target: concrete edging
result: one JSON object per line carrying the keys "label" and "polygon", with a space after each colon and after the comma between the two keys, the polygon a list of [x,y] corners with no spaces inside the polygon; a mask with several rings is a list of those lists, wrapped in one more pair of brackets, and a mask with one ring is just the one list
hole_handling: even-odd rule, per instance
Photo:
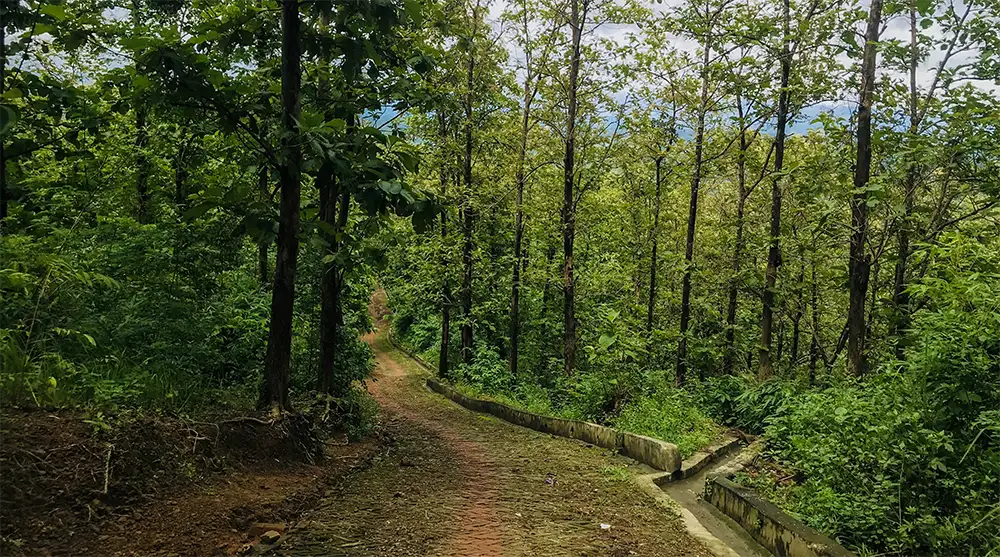
{"label": "concrete edging", "polygon": [[437,371],[432,366],[417,354],[406,347],[395,339],[391,327],[387,332],[386,337],[393,346],[404,353],[427,371],[434,373]]}
{"label": "concrete edging", "polygon": [[678,470],[669,475],[662,475],[654,479],[654,483],[661,486],[694,476],[704,469],[710,464],[738,450],[742,444],[740,439],[727,434],[719,441],[707,447],[696,452],[684,460]]}
{"label": "concrete edging", "polygon": [[493,415],[511,423],[553,435],[575,439],[604,448],[616,450],[627,456],[656,469],[671,473],[680,469],[681,465],[680,453],[676,445],[641,435],[618,431],[612,428],[587,422],[544,416],[516,409],[497,402],[469,397],[434,379],[427,379],[427,385],[430,389],[471,410]]}
{"label": "concrete edging", "polygon": [[835,542],[782,511],[773,504],[763,499],[755,491],[738,485],[723,477],[715,477],[706,482],[705,491],[705,500],[733,520],[776,557],[856,557],[856,555]]}

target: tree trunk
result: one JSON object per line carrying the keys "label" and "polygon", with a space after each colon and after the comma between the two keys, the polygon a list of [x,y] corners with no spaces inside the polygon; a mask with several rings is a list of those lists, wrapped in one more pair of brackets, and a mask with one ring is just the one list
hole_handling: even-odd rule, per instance
{"label": "tree trunk", "polygon": [[[441,339],[439,351],[438,375],[443,378],[447,377],[449,368],[450,318],[451,294],[448,274],[449,262],[447,256],[447,212],[442,210],[440,215],[441,229],[441,267],[442,281],[441,304],[442,321],[441,330]],[[447,191],[448,175],[447,166],[444,161],[447,160],[445,146],[447,139],[447,121],[444,113],[438,113],[439,123],[440,140],[442,144],[442,153],[439,172],[440,176],[440,191],[442,199],[446,197]]]}
{"label": "tree trunk", "polygon": [[298,142],[298,120],[300,112],[300,81],[301,77],[300,28],[298,0],[282,0],[281,8],[282,18],[282,80],[281,84],[282,104],[282,121],[285,133],[281,143],[285,156],[279,170],[281,185],[280,214],[274,282],[272,291],[271,314],[263,383],[259,405],[263,408],[269,407],[276,413],[290,408],[288,393],[290,372],[292,325],[298,244],[300,197],[301,149]]}
{"label": "tree trunk", "polygon": [[690,320],[691,275],[692,271],[698,196],[701,178],[703,155],[705,123],[708,102],[709,86],[709,66],[711,47],[711,38],[706,36],[701,71],[701,90],[696,129],[694,171],[691,183],[689,210],[687,225],[685,256],[685,267],[682,284],[682,296],[680,326],[680,339],[677,352],[675,381],[677,386],[682,386],[686,383],[687,367],[687,339]]}
{"label": "tree trunk", "polygon": [[[905,358],[904,334],[909,325],[909,298],[906,288],[906,279],[908,259],[910,254],[910,234],[915,203],[918,175],[918,169],[915,161],[910,161],[907,170],[904,203],[904,217],[898,232],[897,242],[898,246],[897,259],[894,272],[893,297],[894,314],[889,336],[895,343],[895,358],[901,361]],[[910,114],[909,139],[912,143],[917,137],[919,123],[918,94],[916,78],[919,51],[917,31],[917,12],[915,0],[910,0],[910,89],[909,110]]]}
{"label": "tree trunk", "polygon": [[569,376],[574,373],[576,365],[576,351],[577,347],[575,309],[575,287],[573,253],[575,237],[575,134],[578,106],[577,96],[580,68],[582,29],[583,23],[580,13],[580,0],[570,0],[570,18],[571,38],[570,67],[568,89],[564,165],[562,220],[563,230],[563,252],[564,334],[563,345],[564,375]]}
{"label": "tree trunk", "polygon": [[[329,358],[331,369],[336,360],[336,356],[342,349],[341,341],[345,338],[342,330],[344,326],[343,306],[344,290],[346,285],[345,278],[345,268],[335,263],[331,267],[331,304]],[[350,212],[351,194],[343,184],[340,188],[340,203],[335,228],[338,233],[346,229]],[[350,387],[350,383],[344,380],[338,381],[333,376],[332,386],[330,393],[335,396],[344,396]],[[344,244],[338,242],[334,244],[336,250],[345,249]],[[330,203],[336,203],[335,197]]]}
{"label": "tree trunk", "polygon": [[[462,209],[463,241],[463,277],[461,298],[463,317],[461,328],[462,355],[464,364],[472,364],[473,356],[472,288],[473,268],[473,232],[475,213],[472,207],[472,170],[473,138],[472,129],[475,58],[473,51],[475,38],[475,27],[469,44],[467,72],[467,89],[464,106],[465,113],[464,134],[465,138],[463,168],[464,187]],[[474,9],[473,18],[478,18],[478,14]]]}
{"label": "tree trunk", "polygon": [[746,133],[745,115],[741,96],[738,91],[736,96],[739,126],[740,124],[739,152],[737,163],[738,193],[734,247],[732,267],[733,274],[729,282],[724,359],[723,364],[723,374],[732,374],[734,361],[736,320],[741,267],[744,245],[745,206],[748,195],[746,183],[746,156],[748,149],[748,144]]}
{"label": "tree trunk", "polygon": [[854,192],[851,203],[852,221],[852,234],[850,243],[849,286],[850,300],[848,314],[848,372],[857,376],[864,375],[867,366],[864,345],[865,325],[865,306],[870,268],[870,258],[866,252],[868,225],[868,187],[870,178],[872,157],[871,134],[871,114],[875,81],[877,48],[881,22],[882,0],[872,0],[866,29],[864,54],[862,63],[860,100],[857,118],[857,160],[854,179]]}
{"label": "tree trunk", "polygon": [[658,264],[658,252],[659,220],[661,205],[661,169],[663,157],[659,155],[655,161],[655,188],[654,211],[654,218],[652,235],[649,294],[647,304],[647,314],[646,327],[647,333],[651,333],[653,329],[655,303],[656,301],[656,284]]}
{"label": "tree trunk", "polygon": [[[331,394],[333,389],[334,364],[336,339],[336,327],[334,317],[334,304],[337,267],[333,261],[320,264],[320,311],[317,389],[320,393]],[[316,183],[320,198],[319,219],[330,227],[336,227],[337,200],[339,194],[335,189],[332,165],[327,162],[322,165],[316,178]],[[335,235],[324,234],[328,246],[323,251],[324,257],[335,257],[337,252]]]}
{"label": "tree trunk", "polygon": [[782,191],[782,173],[790,92],[789,87],[789,80],[791,68],[791,57],[789,41],[790,11],[789,0],[783,0],[783,37],[781,63],[781,86],[779,97],[776,134],[775,139],[775,173],[772,182],[772,198],[769,236],[770,240],[765,278],[765,286],[762,297],[761,344],[760,348],[758,378],[765,379],[774,374],[774,367],[770,353],[772,340],[773,312],[775,301],[775,288],[778,270],[782,262],[780,247]]}
{"label": "tree trunk", "polygon": [[510,315],[510,337],[509,370],[512,376],[516,376],[518,372],[518,366],[520,323],[519,306],[521,286],[521,277],[524,265],[522,249],[523,227],[523,197],[526,179],[524,166],[526,158],[532,98],[532,75],[528,67],[524,83],[521,129],[518,156],[518,165],[516,173],[516,201],[514,235],[514,255]]}

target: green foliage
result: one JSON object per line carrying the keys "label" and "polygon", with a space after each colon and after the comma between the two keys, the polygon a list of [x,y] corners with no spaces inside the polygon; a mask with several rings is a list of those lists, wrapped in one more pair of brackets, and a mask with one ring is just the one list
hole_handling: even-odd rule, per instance
{"label": "green foliage", "polygon": [[1000,527],[1000,450],[998,443],[1000,395],[1000,278],[997,252],[952,235],[929,251],[932,272],[913,289],[928,295],[929,306],[915,315],[913,337],[918,340],[907,349],[907,361],[898,372],[892,366],[863,385],[846,385],[788,397],[766,427],[770,453],[799,471],[805,479],[788,498],[790,508],[812,525],[836,535],[850,545],[891,553],[939,555],[987,555],[1000,549],[996,533]]}
{"label": "green foliage", "polygon": [[647,397],[637,398],[623,407],[618,415],[611,420],[612,425],[623,430],[669,441],[677,445],[684,459],[699,449],[710,444],[721,434],[721,428],[700,409],[695,398],[684,390],[665,387]]}
{"label": "green foliage", "polygon": [[351,388],[344,397],[336,399],[336,414],[340,421],[338,427],[342,428],[347,433],[349,440],[356,441],[368,437],[375,429],[378,423],[379,406],[372,396],[364,388]]}

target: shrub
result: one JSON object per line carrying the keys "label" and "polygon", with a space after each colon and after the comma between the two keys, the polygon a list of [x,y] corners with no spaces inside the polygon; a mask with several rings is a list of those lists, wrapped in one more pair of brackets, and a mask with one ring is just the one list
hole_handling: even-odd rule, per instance
{"label": "shrub", "polygon": [[683,457],[687,457],[699,449],[711,443],[721,432],[721,428],[702,412],[693,396],[681,389],[667,388],[658,391],[653,395],[636,398],[622,408],[618,416],[610,421],[614,426],[623,430],[664,440],[677,445]]}

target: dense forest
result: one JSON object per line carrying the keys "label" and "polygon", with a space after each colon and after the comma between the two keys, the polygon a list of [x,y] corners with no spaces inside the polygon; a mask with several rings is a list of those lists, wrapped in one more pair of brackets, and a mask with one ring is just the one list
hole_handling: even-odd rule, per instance
{"label": "dense forest", "polygon": [[323,405],[362,436],[373,407],[362,382],[371,372],[369,297],[379,287],[387,292],[394,338],[419,353],[460,389],[540,413],[593,421],[676,442],[689,455],[729,427],[764,437],[766,467],[787,472],[742,477],[793,514],[863,555],[990,555],[1000,552],[1000,41],[1000,4],[993,0],[834,1],[830,0],[678,0],[649,4],[625,0],[404,0],[295,1],[291,0],[2,0],[2,142],[1,384],[4,407],[84,408],[99,424],[105,413],[129,411],[186,414],[257,409],[275,417]]}

